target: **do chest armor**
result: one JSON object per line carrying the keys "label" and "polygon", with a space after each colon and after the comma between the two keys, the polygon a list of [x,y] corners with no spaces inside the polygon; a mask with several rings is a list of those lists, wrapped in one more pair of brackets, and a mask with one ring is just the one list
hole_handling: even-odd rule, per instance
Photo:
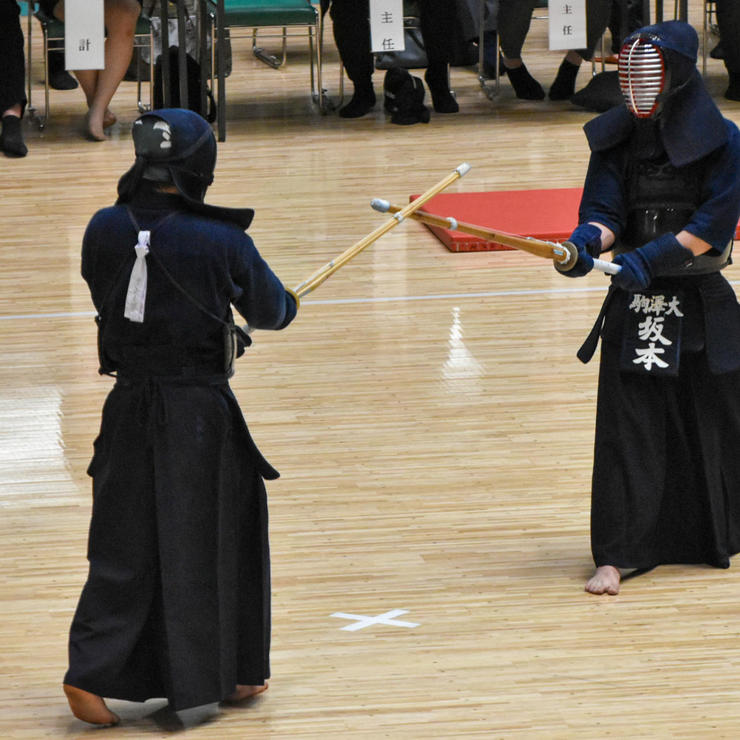
{"label": "do chest armor", "polygon": [[[626,226],[613,251],[615,255],[635,249],[668,232],[676,234],[684,228],[701,202],[701,192],[703,181],[701,163],[678,168],[673,166],[665,154],[656,160],[634,159],[629,163],[626,181],[627,185],[628,212]],[[721,270],[729,263],[731,244],[720,255],[704,254],[696,257],[691,265],[676,270],[675,275],[704,274]]]}

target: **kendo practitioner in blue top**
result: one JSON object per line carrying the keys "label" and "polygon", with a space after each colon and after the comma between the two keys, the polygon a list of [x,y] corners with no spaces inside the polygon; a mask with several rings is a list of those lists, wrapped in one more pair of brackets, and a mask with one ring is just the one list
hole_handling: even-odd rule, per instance
{"label": "kendo practitioner in blue top", "polygon": [[265,690],[269,676],[270,582],[265,480],[279,476],[257,450],[228,382],[234,360],[250,337],[233,326],[232,304],[253,329],[283,330],[296,316],[298,300],[271,271],[246,233],[254,211],[206,205],[203,197],[213,178],[217,146],[211,128],[200,116],[188,110],[166,109],[143,114],[133,125],[135,164],[119,181],[117,203],[96,213],[84,232],[81,270],[97,310],[101,373],[115,374],[116,381],[103,407],[101,426],[88,472],[93,480],[93,506],[88,548],[89,572],[71,627],[64,689],[75,716],[98,725],[115,724],[119,718],[106,707],[103,697],[140,701],[165,696],[174,711],[228,699],[237,701]]}
{"label": "kendo practitioner in blue top", "polygon": [[708,93],[696,68],[698,37],[687,23],[671,21],[638,29],[626,39],[617,60],[624,103],[589,121],[585,127],[591,155],[579,211],[579,225],[569,239],[578,248],[578,261],[567,275],[580,276],[593,268],[593,257],[611,248],[622,270],[614,276],[596,325],[577,356],[587,363],[602,336],[592,487],[591,542],[596,571],[586,584],[586,592],[617,594],[623,569],[639,572],[661,564],[706,564],[727,569],[731,556],[740,551],[740,457],[736,452],[740,433],[740,306],[721,270],[729,264],[732,241],[740,213],[740,133],[734,123],[724,119]]}

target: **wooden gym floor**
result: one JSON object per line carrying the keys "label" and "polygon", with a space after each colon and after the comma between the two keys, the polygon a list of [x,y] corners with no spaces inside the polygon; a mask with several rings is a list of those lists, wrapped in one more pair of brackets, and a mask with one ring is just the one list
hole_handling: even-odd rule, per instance
{"label": "wooden gym floor", "polygon": [[[597,362],[582,366],[574,357],[598,310],[608,279],[597,273],[578,281],[564,280],[546,261],[518,252],[450,254],[424,227],[411,221],[394,229],[308,296],[295,323],[283,333],[258,333],[233,382],[255,439],[283,477],[269,484],[274,587],[273,676],[270,691],[243,709],[209,707],[174,717],[159,699],[143,705],[110,702],[125,720],[105,738],[167,737],[186,727],[191,738],[732,738],[740,736],[740,570],[666,566],[626,583],[618,597],[591,597],[581,590],[592,566],[589,549],[589,489]],[[120,120],[106,143],[85,142],[78,133],[83,109],[81,91],[52,92],[53,116],[43,133],[27,124],[28,158],[1,161],[0,361],[0,738],[91,738],[90,729],[70,715],[61,691],[68,628],[83,580],[91,486],[85,472],[110,379],[98,377],[91,303],[78,271],[81,236],[93,211],[114,201],[116,181],[133,160],[129,129],[135,114],[133,83],[124,83],[113,103]],[[273,71],[251,57],[247,41],[235,41],[227,141],[222,143],[210,203],[256,208],[252,234],[262,254],[291,287],[384,221],[368,207],[372,196],[403,203],[467,161],[473,168],[450,192],[581,186],[589,153],[580,127],[593,115],[565,103],[517,101],[506,79],[493,102],[482,93],[472,67],[451,70],[461,113],[406,128],[389,124],[381,110],[353,122],[319,114],[309,102],[306,44],[292,41],[287,70]],[[561,55],[546,51],[546,24],[535,20],[525,51],[527,65],[548,89]],[[726,116],[740,123],[740,105],[721,98],[727,79],[721,62],[711,60],[706,82]],[[339,71],[329,30],[325,83],[335,95]],[[41,104],[38,33],[36,37],[35,94]],[[385,618],[367,625],[338,614]],[[700,27],[700,2],[691,2],[692,21]],[[733,265],[726,274],[737,285],[740,271]]]}

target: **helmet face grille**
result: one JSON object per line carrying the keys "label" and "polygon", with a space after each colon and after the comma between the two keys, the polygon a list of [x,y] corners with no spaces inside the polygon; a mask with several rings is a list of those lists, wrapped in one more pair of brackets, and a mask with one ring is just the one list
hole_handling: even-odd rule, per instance
{"label": "helmet face grille", "polygon": [[666,77],[664,60],[660,49],[644,38],[639,38],[625,44],[620,51],[618,62],[618,69],[620,88],[630,111],[638,118],[650,118],[656,113],[659,105],[658,97],[664,90]]}

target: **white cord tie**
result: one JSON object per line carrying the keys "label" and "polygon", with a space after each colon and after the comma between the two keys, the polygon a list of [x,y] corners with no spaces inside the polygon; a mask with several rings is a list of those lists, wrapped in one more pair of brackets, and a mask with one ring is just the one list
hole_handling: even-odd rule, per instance
{"label": "white cord tie", "polygon": [[134,322],[142,323],[144,319],[144,312],[147,288],[147,268],[146,257],[149,252],[150,236],[150,231],[138,231],[138,243],[135,247],[136,259],[131,272],[125,304],[124,317]]}

